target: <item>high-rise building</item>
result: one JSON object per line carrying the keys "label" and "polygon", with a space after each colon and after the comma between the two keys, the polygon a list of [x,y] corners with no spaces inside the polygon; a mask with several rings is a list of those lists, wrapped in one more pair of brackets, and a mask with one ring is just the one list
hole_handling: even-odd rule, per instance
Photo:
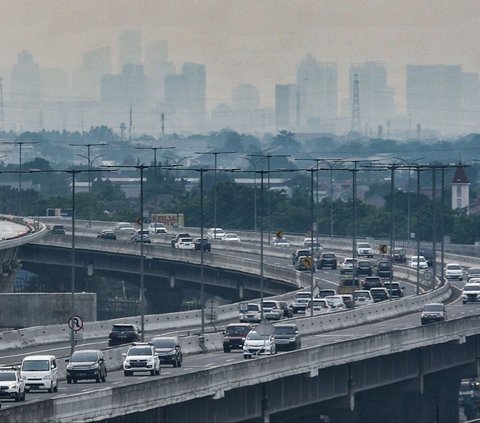
{"label": "high-rise building", "polygon": [[385,126],[388,120],[392,119],[396,113],[394,99],[394,90],[388,86],[387,74],[387,70],[384,64],[372,62],[365,62],[367,63],[351,64],[349,70],[349,97],[343,105],[343,116],[351,116],[354,93],[354,80],[356,74],[358,81],[359,99],[362,121],[370,130],[377,129],[379,125]]}
{"label": "high-rise building", "polygon": [[478,131],[480,119],[480,82],[478,73],[462,73],[462,115],[463,119],[460,123],[464,125],[465,132],[470,131]]}
{"label": "high-rise building", "polygon": [[42,99],[44,102],[61,100],[66,101],[70,91],[69,88],[69,77],[65,69],[61,68],[41,68],[40,71],[41,89]]}
{"label": "high-rise building", "polygon": [[[204,64],[185,63],[182,68],[182,73],[184,77],[185,89],[185,96],[186,108],[190,111],[200,114],[204,114],[206,110],[206,68]],[[205,117],[201,117],[202,120]]]}
{"label": "high-rise building", "polygon": [[142,65],[142,49],[141,32],[137,30],[129,29],[131,30],[124,30],[120,33],[119,38],[119,71],[122,72],[124,66],[128,64],[138,65]]}
{"label": "high-rise building", "polygon": [[168,62],[168,45],[167,41],[158,41],[148,46],[145,55],[145,73],[148,79],[149,90],[153,100],[157,101],[163,101],[165,97],[165,78],[166,76],[175,72],[175,68],[173,64]]}
{"label": "high-rise building", "polygon": [[16,121],[18,125],[17,129],[27,130],[36,130],[41,129],[42,118],[41,101],[41,88],[40,69],[38,64],[34,62],[32,54],[28,51],[24,51],[18,55],[16,63],[12,66],[11,77],[11,114],[16,117]]}
{"label": "high-rise building", "polygon": [[442,134],[454,133],[458,131],[458,121],[462,119],[461,113],[462,105],[462,73],[460,65],[407,65],[406,80],[406,91],[407,111],[409,119],[415,124],[420,124],[422,128],[439,130]]}
{"label": "high-rise building", "polygon": [[283,85],[277,84],[275,87],[275,121],[277,130],[287,129],[288,130],[293,130],[297,125],[297,88],[295,84],[287,84]]}
{"label": "high-rise building", "polygon": [[310,53],[298,64],[297,69],[298,112],[300,128],[304,130],[313,131],[323,131],[334,132],[337,118],[337,87],[338,83],[337,68],[337,64],[333,63],[319,63]]}
{"label": "high-rise building", "polygon": [[76,101],[100,100],[100,80],[103,75],[111,74],[112,70],[111,47],[103,47],[83,53],[83,62],[82,67],[75,70],[72,75],[72,95]]}

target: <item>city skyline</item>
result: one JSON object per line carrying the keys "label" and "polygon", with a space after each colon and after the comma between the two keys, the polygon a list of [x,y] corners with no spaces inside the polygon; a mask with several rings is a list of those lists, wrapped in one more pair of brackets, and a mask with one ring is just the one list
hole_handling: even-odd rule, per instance
{"label": "city skyline", "polygon": [[0,32],[5,41],[0,47],[1,67],[12,66],[21,50],[29,50],[41,67],[63,67],[70,73],[81,66],[82,53],[92,50],[112,46],[113,73],[119,73],[117,45],[118,35],[124,28],[142,31],[144,50],[149,43],[161,40],[168,40],[170,60],[178,67],[187,62],[201,63],[207,66],[207,105],[209,110],[223,101],[228,101],[237,84],[250,83],[259,89],[261,107],[273,107],[275,84],[295,83],[296,64],[310,52],[320,62],[333,62],[339,65],[339,102],[348,97],[348,69],[350,64],[372,61],[386,64],[389,77],[388,83],[395,91],[395,101],[401,111],[405,104],[406,66],[410,64],[459,64],[468,72],[479,72],[480,57],[476,43],[480,34],[478,3],[473,1],[389,1],[365,1],[357,2],[322,0],[316,1],[251,1],[235,2],[219,0],[213,1],[161,1],[138,0],[133,2],[124,0],[102,1],[86,0],[78,4],[55,0],[44,0],[36,2],[1,0],[5,11]]}

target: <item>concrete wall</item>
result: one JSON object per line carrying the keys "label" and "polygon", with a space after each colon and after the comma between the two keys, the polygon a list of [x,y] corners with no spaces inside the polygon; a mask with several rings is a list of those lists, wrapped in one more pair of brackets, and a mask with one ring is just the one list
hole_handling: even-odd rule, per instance
{"label": "concrete wall", "polygon": [[[71,294],[67,293],[0,293],[0,323],[2,327],[7,327],[21,328],[44,325],[61,324],[66,323],[71,315]],[[75,314],[81,316],[85,322],[90,321],[96,321],[96,314],[97,306],[95,293],[75,293]]]}

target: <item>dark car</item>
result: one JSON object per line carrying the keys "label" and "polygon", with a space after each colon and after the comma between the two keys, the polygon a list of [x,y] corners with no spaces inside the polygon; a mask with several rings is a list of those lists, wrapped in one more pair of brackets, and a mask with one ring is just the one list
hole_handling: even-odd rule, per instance
{"label": "dark car", "polygon": [[391,262],[386,260],[382,260],[377,263],[376,270],[377,276],[381,278],[389,278],[391,273]]}
{"label": "dark car", "polygon": [[150,234],[148,230],[136,230],[134,234],[131,235],[130,241],[139,243],[141,242],[150,244],[151,242]]}
{"label": "dark car", "polygon": [[115,240],[117,239],[117,235],[115,231],[113,230],[108,229],[104,229],[99,232],[98,231],[97,238],[102,239],[106,239]]}
{"label": "dark car", "polygon": [[296,325],[294,324],[279,324],[274,326],[274,337],[277,350],[293,350],[301,348],[301,336]]}
{"label": "dark car", "polygon": [[433,266],[434,259],[433,252],[432,250],[428,249],[420,249],[420,253],[419,255],[424,257],[429,267]]}
{"label": "dark car", "polygon": [[335,253],[327,252],[321,254],[316,264],[318,269],[322,269],[326,267],[330,268],[334,270],[337,269],[337,259]]}
{"label": "dark car", "polygon": [[107,372],[104,355],[101,350],[77,350],[72,354],[70,358],[66,360],[68,364],[66,367],[66,375],[67,383],[75,383],[79,380],[94,380],[97,382],[105,382],[107,377]]}
{"label": "dark car", "polygon": [[374,301],[375,302],[379,302],[388,300],[390,297],[387,289],[383,287],[374,287],[369,290]]}
{"label": "dark car", "polygon": [[304,271],[308,271],[312,270],[315,271],[315,266],[310,256],[300,256],[298,260],[295,262],[294,266],[296,270]]}
{"label": "dark car", "polygon": [[395,248],[393,258],[396,263],[406,263],[407,261],[406,251],[405,249]]}
{"label": "dark car", "polygon": [[286,301],[278,301],[280,307],[283,309],[284,313],[284,317],[288,318],[293,317],[293,308],[291,304],[290,304]]}
{"label": "dark car", "polygon": [[59,235],[65,235],[66,233],[64,225],[56,224],[55,226],[54,224],[50,230],[51,235],[52,234]]}
{"label": "dark car", "polygon": [[299,249],[292,253],[292,264],[295,265],[297,261],[298,261],[300,257],[307,257],[311,256],[311,251],[307,249]]}
{"label": "dark car", "polygon": [[372,276],[373,272],[373,268],[371,262],[369,261],[365,261],[359,260],[356,268],[357,276]]}
{"label": "dark car", "polygon": [[383,284],[379,276],[370,276],[365,278],[363,281],[362,288],[365,290],[369,290],[372,288],[383,287]]}
{"label": "dark car", "polygon": [[177,234],[173,234],[171,240],[171,245],[174,249],[175,247],[175,245],[180,238],[191,238],[190,234],[188,233],[179,233]]}
{"label": "dark car", "polygon": [[151,342],[154,346],[156,355],[159,357],[160,364],[171,364],[175,367],[182,367],[183,357],[181,347],[179,341],[177,337],[165,337],[161,336],[152,338]]}
{"label": "dark car", "polygon": [[403,287],[402,288],[398,282],[394,282],[390,283],[391,282],[385,282],[383,286],[387,289],[392,298],[400,298],[404,296]]}
{"label": "dark car", "polygon": [[203,250],[206,251],[210,252],[211,250],[211,243],[209,239],[207,238],[202,238],[204,239],[198,238],[196,238],[194,239],[195,251],[200,251],[202,248],[203,245]]}
{"label": "dark car", "polygon": [[233,349],[243,349],[244,342],[247,335],[253,328],[249,323],[233,323],[226,326],[224,333],[223,345],[223,349],[225,353],[229,353]]}
{"label": "dark car", "polygon": [[438,322],[447,320],[447,313],[445,307],[442,303],[432,303],[424,305],[421,314],[421,325]]}
{"label": "dark car", "polygon": [[140,334],[141,332],[137,325],[133,324],[114,324],[110,333],[109,338],[108,345],[111,346],[123,344],[138,341],[140,340]]}

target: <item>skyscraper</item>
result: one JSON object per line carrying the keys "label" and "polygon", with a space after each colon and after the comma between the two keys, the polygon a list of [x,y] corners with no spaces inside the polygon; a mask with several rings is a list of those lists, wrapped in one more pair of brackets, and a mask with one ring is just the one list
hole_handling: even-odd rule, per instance
{"label": "skyscraper", "polygon": [[319,63],[310,53],[298,64],[297,69],[298,109],[300,127],[305,130],[314,131],[323,131],[334,132],[337,118],[337,64],[333,63]]}
{"label": "skyscraper", "polygon": [[420,124],[423,128],[439,130],[443,134],[453,133],[458,131],[458,121],[461,120],[462,96],[462,73],[460,65],[407,65],[406,81],[407,109],[407,113],[413,124]]}
{"label": "skyscraper", "polygon": [[165,97],[165,79],[166,75],[174,73],[175,69],[174,65],[168,62],[168,45],[167,41],[158,41],[148,46],[145,55],[145,74],[148,78],[149,90],[153,100],[156,101],[163,101]]}
{"label": "skyscraper", "polygon": [[123,30],[119,36],[119,72],[122,72],[123,66],[130,64],[138,65],[142,64],[142,46],[141,35],[140,31],[136,30]]}
{"label": "skyscraper", "polygon": [[287,84],[283,85],[277,84],[275,87],[275,121],[277,130],[287,129],[291,131],[296,127],[297,109],[297,88],[295,84]]}

